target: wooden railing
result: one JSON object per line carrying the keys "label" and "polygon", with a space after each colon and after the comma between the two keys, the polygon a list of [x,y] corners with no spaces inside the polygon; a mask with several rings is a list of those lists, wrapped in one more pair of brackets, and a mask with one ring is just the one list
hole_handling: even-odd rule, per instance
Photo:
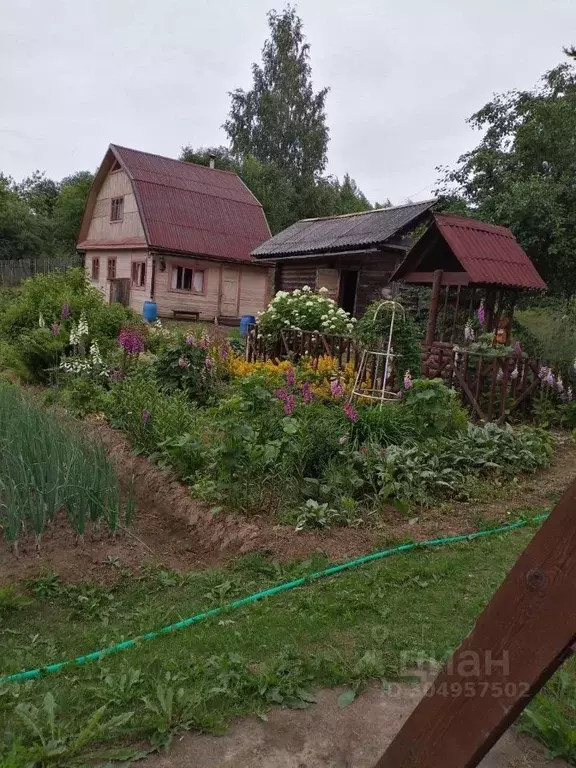
{"label": "wooden railing", "polygon": [[[422,348],[422,365],[420,376],[427,378],[440,378],[460,393],[463,405],[468,407],[474,420],[493,421],[503,424],[511,413],[528,415],[542,389],[541,371],[543,367],[552,369],[555,376],[554,390],[558,374],[562,378],[566,392],[573,376],[572,364],[559,364],[528,357],[522,353],[498,357],[460,350],[447,342],[435,342]],[[246,359],[251,362],[279,359],[290,359],[296,362],[305,355],[313,360],[325,355],[333,357],[340,369],[352,360],[356,371],[360,363],[361,349],[357,342],[349,337],[291,330],[283,331],[275,343],[258,336],[254,326],[249,329],[246,346]]]}

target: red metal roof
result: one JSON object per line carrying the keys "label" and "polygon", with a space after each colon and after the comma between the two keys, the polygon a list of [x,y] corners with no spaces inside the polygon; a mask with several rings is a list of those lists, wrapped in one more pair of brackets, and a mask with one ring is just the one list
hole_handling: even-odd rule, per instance
{"label": "red metal roof", "polygon": [[111,144],[109,149],[131,180],[148,246],[157,249],[207,256],[218,260],[256,262],[250,255],[252,250],[270,237],[270,231],[262,207],[259,202],[236,174],[139,151]]}
{"label": "red metal roof", "polygon": [[509,228],[494,225],[465,217],[436,214],[434,218],[440,232],[452,251],[468,274],[471,283],[495,284],[533,289],[546,289],[547,287],[528,256],[517,242]]}
{"label": "red metal roof", "polygon": [[[547,287],[528,256],[520,246],[511,231],[507,228],[464,217],[452,215],[435,214],[433,224],[408,254],[391,279],[396,280],[407,279],[409,275],[413,278],[410,282],[417,282],[420,264],[424,256],[424,242],[430,244],[434,230],[440,233],[466,274],[468,284],[488,284],[530,289],[546,289]],[[434,264],[434,249],[426,258],[426,274],[431,274],[431,270],[442,267]]]}

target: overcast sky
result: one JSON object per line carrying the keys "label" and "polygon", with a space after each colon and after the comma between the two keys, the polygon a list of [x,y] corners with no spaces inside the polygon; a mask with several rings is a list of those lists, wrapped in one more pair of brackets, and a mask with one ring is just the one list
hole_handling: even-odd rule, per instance
{"label": "overcast sky", "polygon": [[[228,90],[251,86],[250,64],[258,59],[267,31],[266,13],[272,6],[281,9],[284,3],[267,0],[0,0],[0,171],[19,179],[38,168],[56,179],[80,169],[95,170],[110,142],[175,157],[184,144],[201,145],[227,143],[221,126],[229,108]],[[428,197],[437,178],[436,165],[453,164],[461,153],[475,145],[479,137],[464,122],[496,92],[533,86],[543,72],[562,60],[562,45],[576,44],[576,0],[345,0],[302,0],[297,4],[310,45],[315,87],[330,86],[326,110],[331,134],[328,171],[340,175],[348,170],[371,200],[391,199],[395,203]]]}

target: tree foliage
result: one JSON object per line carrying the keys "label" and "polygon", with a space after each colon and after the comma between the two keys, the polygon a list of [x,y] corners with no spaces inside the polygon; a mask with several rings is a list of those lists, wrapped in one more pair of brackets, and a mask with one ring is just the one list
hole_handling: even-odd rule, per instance
{"label": "tree foliage", "polygon": [[0,173],[0,259],[21,258],[35,258],[39,256],[56,256],[74,253],[77,235],[93,175],[87,171],[81,171],[63,179],[57,183],[38,170],[18,184]]}
{"label": "tree foliage", "polygon": [[[557,293],[573,293],[576,289],[576,153],[576,66],[566,62],[545,73],[537,87],[530,91],[513,91],[498,95],[470,118],[469,124],[485,133],[477,147],[460,158],[455,169],[444,171],[438,192],[447,196],[449,209],[510,227],[521,244],[533,260],[551,289]],[[567,55],[576,59],[576,49],[565,49]]]}
{"label": "tree foliage", "polygon": [[233,153],[240,156],[252,155],[261,162],[274,164],[294,180],[316,178],[324,171],[327,160],[328,129],[326,125],[325,104],[328,88],[314,92],[309,61],[309,44],[305,42],[302,21],[292,6],[279,13],[271,10],[268,15],[270,37],[264,44],[261,64],[252,65],[253,85],[250,91],[237,89],[231,93],[231,109],[224,126],[230,140]]}

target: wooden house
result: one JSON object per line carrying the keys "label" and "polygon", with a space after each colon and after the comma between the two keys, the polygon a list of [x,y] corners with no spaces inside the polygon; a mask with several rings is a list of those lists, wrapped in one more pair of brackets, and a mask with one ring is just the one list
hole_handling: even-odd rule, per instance
{"label": "wooden house", "polygon": [[301,220],[255,248],[251,254],[263,264],[272,260],[276,263],[274,290],[290,291],[308,285],[313,288],[326,287],[332,297],[347,311],[360,317],[370,302],[381,297],[383,291],[389,284],[391,276],[403,260],[414,241],[414,236],[431,221],[435,199],[421,202],[332,217]]}
{"label": "wooden house", "polygon": [[156,301],[160,317],[168,317],[188,313],[201,319],[235,320],[243,314],[254,315],[267,305],[272,285],[270,265],[253,259],[250,251],[270,237],[270,231],[261,205],[236,174],[113,145],[107,151],[90,191],[81,226],[77,247],[85,256],[85,267],[89,278],[102,292],[108,301],[119,301],[141,313],[145,300]]}

